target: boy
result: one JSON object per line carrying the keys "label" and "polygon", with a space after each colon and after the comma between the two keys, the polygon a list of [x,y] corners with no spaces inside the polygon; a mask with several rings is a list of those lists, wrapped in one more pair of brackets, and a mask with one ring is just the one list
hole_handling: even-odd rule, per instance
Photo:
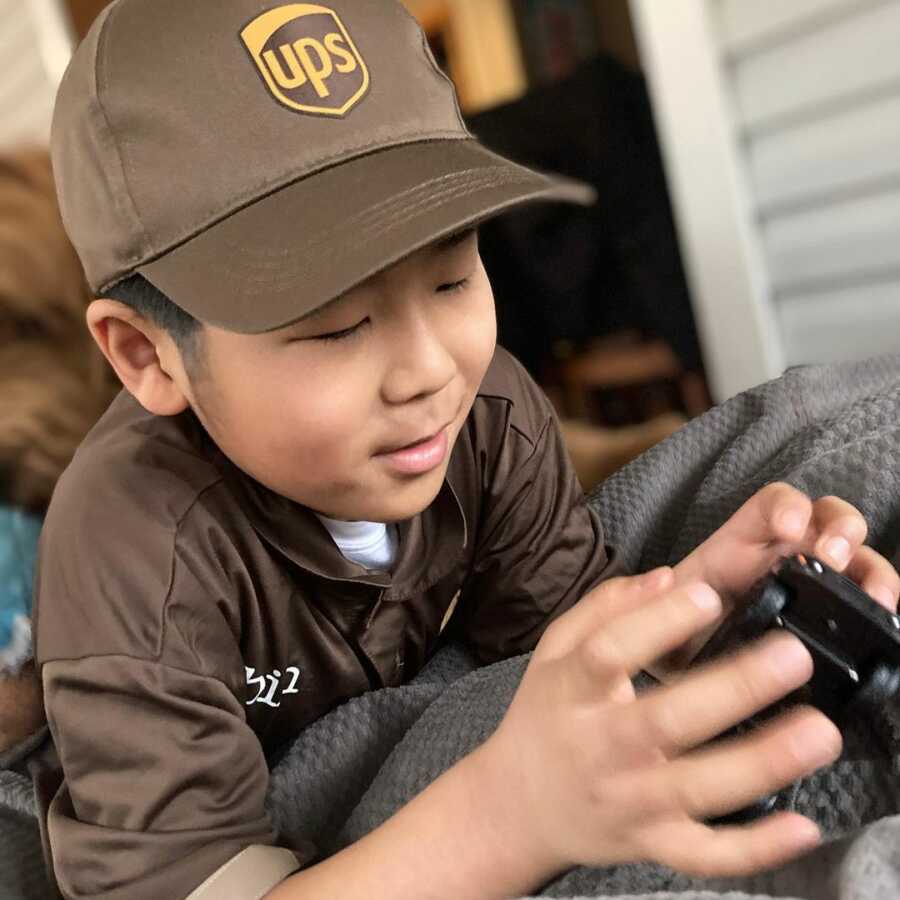
{"label": "boy", "polygon": [[[587,200],[582,187],[526,171],[482,149],[463,128],[451,85],[434,64],[422,34],[398,2],[363,0],[273,6],[261,0],[116,0],[77,51],[60,89],[52,144],[64,220],[99,299],[89,308],[88,326],[126,388],[84,444],[57,489],[45,526],[36,603],[36,650],[54,750],[36,776],[55,877],[65,898],[423,897],[504,897],[525,891],[570,865],[652,857],[693,871],[736,872],[776,863],[816,841],[815,826],[798,816],[776,816],[745,830],[711,830],[695,821],[738,806],[833,759],[841,743],[834,727],[811,709],[787,716],[753,738],[710,751],[686,752],[809,678],[810,658],[793,638],[780,638],[635,701],[628,676],[669,653],[687,660],[728,603],[789,548],[814,550],[895,606],[899,579],[888,563],[862,545],[866,527],[859,513],[835,497],[812,502],[783,484],[758,493],[712,538],[674,569],[620,578],[569,466],[548,404],[521,368],[496,347],[492,297],[477,251],[476,222],[512,204],[535,199]],[[304,726],[351,696],[412,677],[451,622],[485,662],[538,647],[510,711],[495,735],[366,839],[323,862],[312,847],[278,847],[263,807],[269,760]]]}

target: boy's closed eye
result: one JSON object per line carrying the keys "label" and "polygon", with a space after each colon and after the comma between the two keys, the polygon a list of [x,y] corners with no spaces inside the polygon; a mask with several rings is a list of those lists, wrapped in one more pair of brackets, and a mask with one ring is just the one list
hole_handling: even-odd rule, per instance
{"label": "boy's closed eye", "polygon": [[[335,341],[345,339],[359,334],[371,322],[370,317],[367,316],[350,326],[339,330],[304,336],[295,337],[290,340],[294,341]],[[456,281],[439,284],[435,293],[452,294],[466,289],[472,279],[470,275]]]}

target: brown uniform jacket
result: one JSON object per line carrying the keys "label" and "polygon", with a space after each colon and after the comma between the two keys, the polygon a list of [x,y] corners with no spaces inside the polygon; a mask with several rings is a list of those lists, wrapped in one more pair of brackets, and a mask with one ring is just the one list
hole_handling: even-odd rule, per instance
{"label": "brown uniform jacket", "polygon": [[271,757],[305,726],[354,695],[409,680],[427,661],[452,610],[453,630],[486,662],[531,650],[548,623],[611,571],[599,521],[585,503],[545,397],[513,357],[498,349],[451,455],[447,476],[438,497],[425,511],[400,525],[399,551],[391,574],[369,571],[343,557],[312,512],[263,488],[229,463],[190,413],[168,418],[151,416],[123,391],[90,434],[57,487],[44,528],[35,601],[36,658],[41,672],[52,744],[35,770],[45,843],[63,897],[140,900],[259,897],[298,867],[316,859],[314,846],[279,848],[263,806]]}

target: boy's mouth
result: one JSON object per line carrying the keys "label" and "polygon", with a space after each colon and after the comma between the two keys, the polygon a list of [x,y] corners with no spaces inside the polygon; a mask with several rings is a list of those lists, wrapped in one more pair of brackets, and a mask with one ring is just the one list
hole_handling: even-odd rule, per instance
{"label": "boy's mouth", "polygon": [[438,467],[446,459],[450,449],[450,437],[447,433],[449,427],[445,425],[442,429],[430,437],[387,452],[378,454],[378,458],[383,460],[397,475],[421,475]]}
{"label": "boy's mouth", "polygon": [[415,440],[409,443],[382,451],[381,454],[390,454],[411,449],[430,442],[440,434],[443,428],[426,436]]}

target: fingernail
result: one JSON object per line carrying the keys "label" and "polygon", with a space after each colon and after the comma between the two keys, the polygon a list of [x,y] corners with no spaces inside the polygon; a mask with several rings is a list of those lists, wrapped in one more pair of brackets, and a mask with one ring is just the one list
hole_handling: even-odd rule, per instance
{"label": "fingernail", "polygon": [[809,653],[800,641],[791,636],[781,633],[768,637],[768,646],[766,650],[767,662],[778,677],[780,681],[793,684],[803,683],[812,674],[812,660]]}
{"label": "fingernail", "polygon": [[877,586],[869,590],[870,596],[892,612],[896,607],[896,598],[892,591],[888,588],[883,586]]}
{"label": "fingernail", "polygon": [[850,560],[850,544],[844,537],[833,537],[826,542],[825,549],[829,557],[840,566],[844,566]]}
{"label": "fingernail", "polygon": [[815,847],[821,842],[821,832],[817,824],[808,819],[804,819],[795,826],[794,839],[794,846],[799,850]]}
{"label": "fingernail", "polygon": [[840,734],[835,726],[823,717],[815,717],[797,723],[792,730],[791,741],[792,748],[797,757],[809,764],[820,766],[832,762],[840,754],[842,742]]}
{"label": "fingernail", "polygon": [[721,600],[718,594],[707,584],[700,582],[688,585],[686,590],[690,598],[696,606],[705,611],[717,611],[721,609]]}

